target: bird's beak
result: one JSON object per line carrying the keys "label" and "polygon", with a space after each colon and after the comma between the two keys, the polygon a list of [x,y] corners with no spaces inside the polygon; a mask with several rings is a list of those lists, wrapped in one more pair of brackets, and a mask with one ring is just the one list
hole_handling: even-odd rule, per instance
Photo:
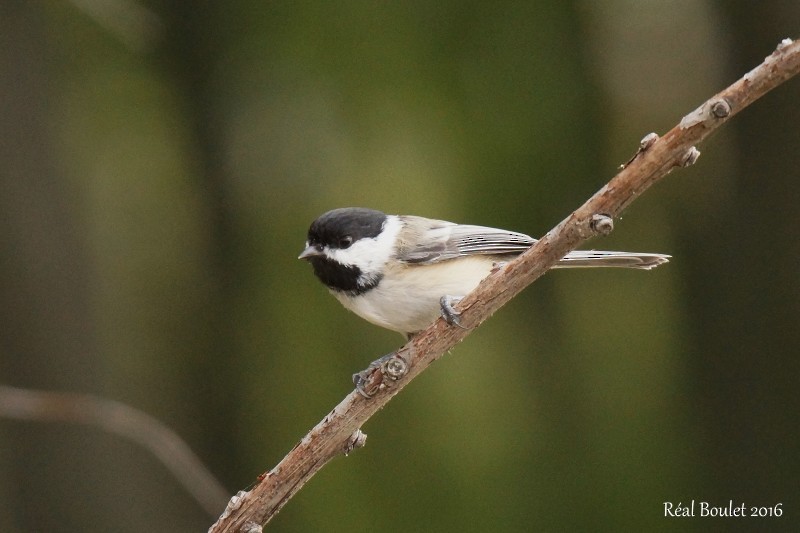
{"label": "bird's beak", "polygon": [[308,245],[298,257],[298,259],[308,259],[319,256],[323,255],[323,252],[312,245]]}

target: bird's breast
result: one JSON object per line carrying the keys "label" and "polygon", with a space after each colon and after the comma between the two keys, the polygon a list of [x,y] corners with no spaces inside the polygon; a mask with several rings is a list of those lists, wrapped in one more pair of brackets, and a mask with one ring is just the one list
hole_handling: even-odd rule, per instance
{"label": "bird's breast", "polygon": [[379,282],[369,290],[355,295],[335,290],[330,291],[347,308],[366,320],[379,326],[402,333],[412,333],[422,330],[433,322],[440,314],[440,298],[445,295],[460,297],[470,293],[490,272],[495,261],[487,255],[461,258],[430,265],[397,265],[385,270]]}

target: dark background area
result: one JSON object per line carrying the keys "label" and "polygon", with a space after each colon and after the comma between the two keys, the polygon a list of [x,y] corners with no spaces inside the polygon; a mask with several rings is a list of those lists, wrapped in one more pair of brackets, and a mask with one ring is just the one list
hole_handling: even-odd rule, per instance
{"label": "dark background area", "polygon": [[[663,133],[699,104],[758,64],[785,37],[800,37],[800,3],[795,1],[569,2],[157,2],[77,0],[70,2],[2,2],[0,16],[0,383],[21,387],[89,393],[124,402],[161,420],[180,434],[233,495],[274,464],[350,390],[350,374],[403,341],[345,312],[298,260],[309,222],[329,208],[354,205],[543,234],[604,184],[649,131]],[[697,165],[672,175],[627,210],[610,237],[590,242],[590,247],[671,253],[674,261],[654,271],[558,271],[545,276],[424,374],[366,426],[367,447],[324,468],[269,525],[271,531],[438,531],[795,529],[800,521],[798,440],[800,325],[800,81],[793,80],[748,108],[702,146]],[[150,453],[120,437],[91,427],[0,419],[0,531],[204,531],[213,521]],[[695,500],[720,505],[772,506],[782,502],[782,518],[665,519],[664,504]]]}

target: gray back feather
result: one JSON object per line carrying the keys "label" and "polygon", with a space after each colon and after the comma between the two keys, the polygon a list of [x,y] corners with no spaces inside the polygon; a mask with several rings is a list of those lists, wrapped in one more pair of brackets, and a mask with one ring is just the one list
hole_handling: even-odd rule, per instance
{"label": "gray back feather", "polygon": [[524,234],[499,229],[480,226],[455,224],[450,222],[434,220],[411,216],[402,216],[405,227],[398,246],[398,259],[405,262],[419,264],[434,263],[470,255],[493,255],[520,254],[537,241]]}

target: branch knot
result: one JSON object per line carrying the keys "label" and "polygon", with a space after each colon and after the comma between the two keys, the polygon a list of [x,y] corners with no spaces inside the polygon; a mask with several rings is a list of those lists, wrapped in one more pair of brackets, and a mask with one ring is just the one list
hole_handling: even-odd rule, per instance
{"label": "branch knot", "polygon": [[345,444],[343,453],[346,457],[354,450],[360,448],[364,446],[366,442],[367,435],[360,430],[362,429],[357,429],[348,439]]}
{"label": "branch knot", "polygon": [[719,118],[724,118],[729,116],[731,112],[731,107],[729,103],[724,99],[720,99],[715,101],[711,105],[711,113],[714,117]]}
{"label": "branch knot", "polygon": [[688,167],[692,165],[696,162],[699,157],[701,153],[694,145],[685,152],[678,164],[681,167]]}
{"label": "branch knot", "polygon": [[398,355],[394,355],[384,364],[383,371],[387,377],[394,381],[401,379],[408,371],[408,364],[403,358]]}
{"label": "branch knot", "polygon": [[604,214],[593,214],[589,224],[591,230],[595,233],[600,235],[607,236],[613,231],[614,227],[613,219],[611,216]]}

